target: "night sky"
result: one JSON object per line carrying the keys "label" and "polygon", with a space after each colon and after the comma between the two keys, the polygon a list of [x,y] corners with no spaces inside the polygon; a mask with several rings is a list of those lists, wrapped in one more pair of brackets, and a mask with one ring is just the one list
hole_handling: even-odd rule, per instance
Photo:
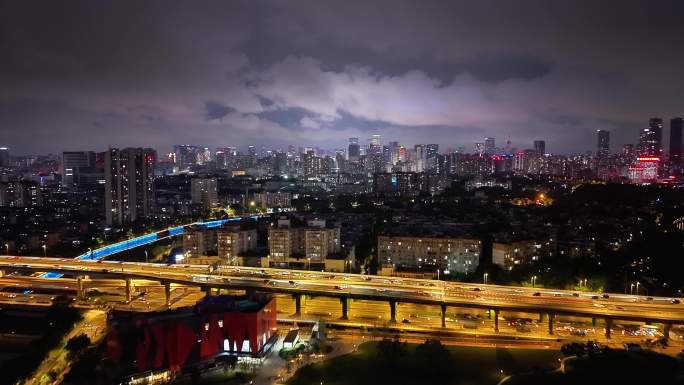
{"label": "night sky", "polygon": [[14,155],[87,149],[102,150],[109,146],[150,146],[166,152],[174,144],[192,144],[212,147],[256,145],[260,147],[313,146],[330,149],[346,147],[347,137],[358,136],[364,141],[373,134],[408,145],[439,142],[441,148],[464,147],[469,151],[486,136],[494,136],[501,147],[508,138],[516,148],[529,148],[534,138],[547,140],[547,152],[564,153],[596,150],[595,129],[610,129],[612,151],[618,151],[624,143],[634,143],[651,115],[668,119],[684,115],[684,1],[549,1],[398,1],[52,1],[0,1],[0,145],[10,146]]}

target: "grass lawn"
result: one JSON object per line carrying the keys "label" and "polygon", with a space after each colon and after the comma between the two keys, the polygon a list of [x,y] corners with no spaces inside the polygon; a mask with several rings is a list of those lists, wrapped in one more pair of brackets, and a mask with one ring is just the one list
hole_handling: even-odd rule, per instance
{"label": "grass lawn", "polygon": [[378,343],[366,343],[361,345],[359,351],[348,355],[337,357],[327,361],[302,368],[288,381],[288,385],[317,385],[321,383],[328,385],[367,385],[390,384],[394,385],[423,384],[478,385],[497,384],[504,376],[500,373],[511,374],[530,371],[536,368],[551,369],[557,366],[561,353],[554,350],[538,350],[447,346],[448,357],[436,358],[415,353],[417,345],[406,345],[404,351],[396,359],[390,360],[378,353]]}

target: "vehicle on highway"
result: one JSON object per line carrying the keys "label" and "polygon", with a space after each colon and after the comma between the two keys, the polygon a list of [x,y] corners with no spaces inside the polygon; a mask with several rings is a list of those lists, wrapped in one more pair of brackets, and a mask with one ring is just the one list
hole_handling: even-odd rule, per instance
{"label": "vehicle on highway", "polygon": [[411,323],[409,322],[411,321],[405,318],[403,320],[402,318],[402,323],[407,324]]}
{"label": "vehicle on highway", "polygon": [[602,298],[607,299],[611,297],[607,294],[603,294],[602,297]]}
{"label": "vehicle on highway", "polygon": [[532,294],[533,296],[537,297],[541,296],[541,293],[540,292],[536,292]]}
{"label": "vehicle on highway", "polygon": [[680,304],[680,300],[676,299],[671,299],[670,303],[671,302],[673,304]]}

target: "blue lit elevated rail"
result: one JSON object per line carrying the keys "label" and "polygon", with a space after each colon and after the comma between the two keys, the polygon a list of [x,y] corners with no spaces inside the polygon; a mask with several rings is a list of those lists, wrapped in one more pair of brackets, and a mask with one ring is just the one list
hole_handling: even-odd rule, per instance
{"label": "blue lit elevated rail", "polygon": [[[166,238],[183,234],[186,227],[197,226],[203,226],[207,228],[214,228],[219,227],[228,222],[238,222],[249,217],[234,217],[226,219],[194,222],[189,224],[169,228],[156,232],[146,234],[89,251],[76,257],[75,259],[82,260],[100,260],[127,250],[150,244]],[[47,272],[39,276],[43,278],[61,278],[63,274],[51,272]],[[263,216],[255,215],[248,218],[257,220]]]}

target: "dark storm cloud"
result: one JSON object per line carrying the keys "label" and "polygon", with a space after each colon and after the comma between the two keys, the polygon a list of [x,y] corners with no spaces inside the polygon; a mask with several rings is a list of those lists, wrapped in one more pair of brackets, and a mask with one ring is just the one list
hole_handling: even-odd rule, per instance
{"label": "dark storm cloud", "polygon": [[293,144],[341,147],[349,135],[365,138],[374,133],[409,144],[426,141],[470,148],[485,135],[496,137],[499,144],[510,138],[514,146],[528,147],[533,139],[546,139],[551,151],[567,152],[594,149],[596,128],[611,129],[614,146],[637,140],[637,131],[652,116],[670,117],[684,114],[684,81],[680,78],[684,62],[684,1],[550,1],[542,0],[465,2],[380,0],[367,2],[303,1],[205,1],[201,2],[135,1],[100,2],[0,1],[0,140],[20,154],[112,145],[149,145],[164,149],[178,142],[204,145]]}
{"label": "dark storm cloud", "polygon": [[207,114],[207,117],[209,120],[220,119],[224,117],[228,114],[236,111],[236,109],[229,106],[224,105],[219,102],[213,101],[205,101],[205,106]]}

